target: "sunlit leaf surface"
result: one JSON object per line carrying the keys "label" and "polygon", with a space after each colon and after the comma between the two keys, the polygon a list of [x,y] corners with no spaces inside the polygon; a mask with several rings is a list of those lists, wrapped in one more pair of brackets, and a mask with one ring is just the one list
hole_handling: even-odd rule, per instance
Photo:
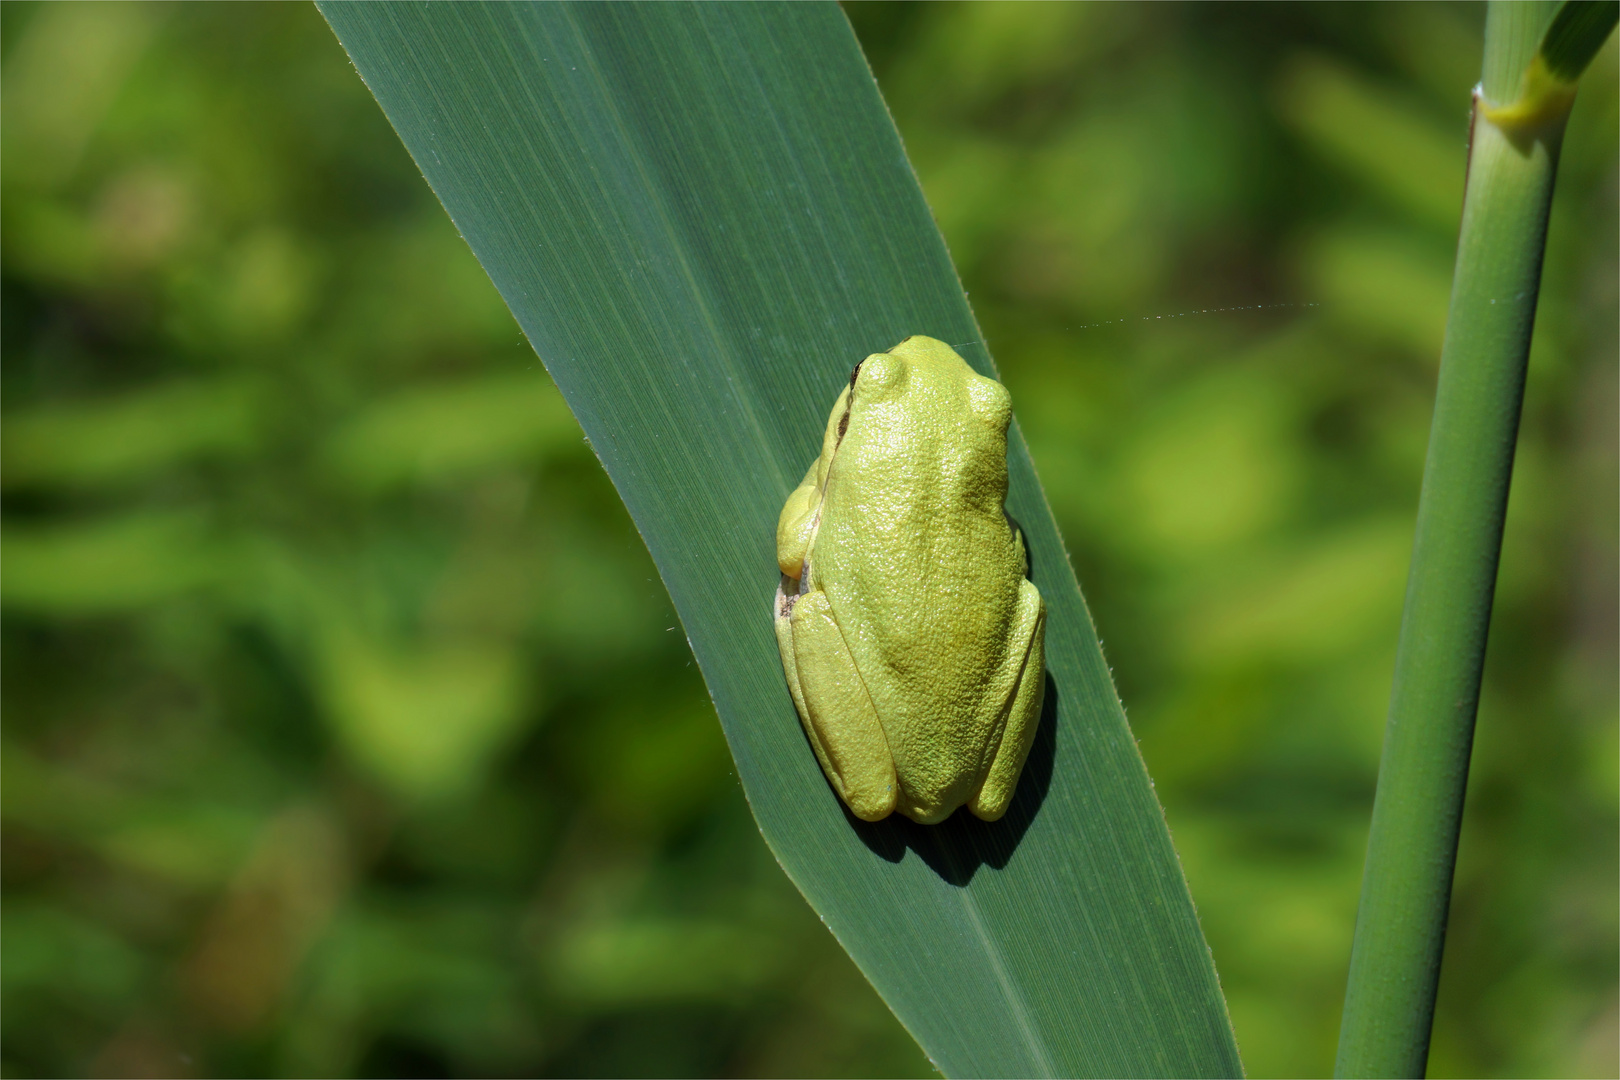
{"label": "sunlit leaf surface", "polygon": [[[960,815],[932,829],[897,820],[863,826],[841,810],[806,745],[786,692],[769,623],[775,515],[817,447],[826,410],[855,362],[916,332],[948,340],[982,372],[995,371],[934,224],[849,28],[835,6],[327,6],[323,9],[373,92],[544,360],[635,518],[675,602],[716,704],[757,820],[784,867],[937,1064],[950,1075],[1218,1075],[1240,1067],[1214,975],[1166,829],[1021,437],[1011,439],[1009,509],[1030,540],[1032,576],[1049,602],[1047,710],[1014,807],[993,826]],[[369,443],[389,437],[384,417],[333,452],[363,472]]]}

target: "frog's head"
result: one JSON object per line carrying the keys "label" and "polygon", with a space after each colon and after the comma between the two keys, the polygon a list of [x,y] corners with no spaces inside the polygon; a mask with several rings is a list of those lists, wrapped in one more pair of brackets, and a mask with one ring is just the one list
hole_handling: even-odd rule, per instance
{"label": "frog's head", "polygon": [[1003,437],[1011,417],[1010,396],[1000,383],[976,374],[948,344],[930,337],[913,335],[886,352],[869,355],[852,372],[836,434],[841,439],[852,420],[870,409],[887,415],[893,420],[902,415],[910,420],[942,419],[973,420]]}

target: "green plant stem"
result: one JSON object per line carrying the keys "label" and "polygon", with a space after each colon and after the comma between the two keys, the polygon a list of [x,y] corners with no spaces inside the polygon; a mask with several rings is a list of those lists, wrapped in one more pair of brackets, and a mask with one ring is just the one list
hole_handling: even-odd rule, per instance
{"label": "green plant stem", "polygon": [[[1425,1071],[1484,656],[1557,159],[1570,97],[1507,117],[1476,93],[1460,241],[1366,862],[1336,1067],[1339,1077],[1421,1077]],[[1545,24],[1493,3],[1487,27],[1487,72],[1493,55],[1531,56],[1519,36],[1538,35]]]}

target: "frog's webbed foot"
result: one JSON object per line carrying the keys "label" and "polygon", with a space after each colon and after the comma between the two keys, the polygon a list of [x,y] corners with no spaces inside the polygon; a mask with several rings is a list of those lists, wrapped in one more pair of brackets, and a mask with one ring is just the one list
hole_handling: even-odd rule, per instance
{"label": "frog's webbed foot", "polygon": [[968,802],[969,811],[983,820],[994,821],[1003,816],[1009,806],[1038,725],[1045,683],[1044,650],[1045,604],[1035,586],[1026,579],[1021,582],[1016,617],[1006,663],[1021,668],[1008,698],[1007,707],[998,743],[989,751],[993,755],[981,787]]}
{"label": "frog's webbed foot", "polygon": [[784,667],[797,710],[816,755],[834,789],[857,817],[872,822],[888,816],[896,806],[897,786],[892,755],[874,704],[831,611],[825,592],[817,590],[790,597],[778,589],[775,627]]}

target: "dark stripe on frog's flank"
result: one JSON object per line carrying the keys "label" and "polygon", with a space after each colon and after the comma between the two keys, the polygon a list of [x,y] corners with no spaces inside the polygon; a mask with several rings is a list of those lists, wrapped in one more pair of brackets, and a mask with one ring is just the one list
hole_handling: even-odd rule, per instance
{"label": "dark stripe on frog's flank", "polygon": [[852,370],[849,383],[849,396],[846,400],[845,410],[840,420],[836,438],[841,441],[847,431],[850,417],[850,413],[853,403],[856,383],[860,371],[865,362],[864,358]]}

